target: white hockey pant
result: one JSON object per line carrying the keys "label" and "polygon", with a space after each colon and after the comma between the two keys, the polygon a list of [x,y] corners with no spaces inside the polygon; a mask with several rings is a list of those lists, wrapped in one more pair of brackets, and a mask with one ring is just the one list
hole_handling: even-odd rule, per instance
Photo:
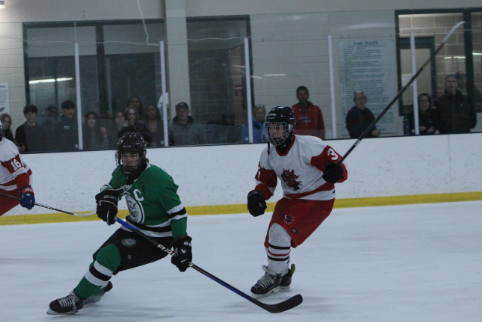
{"label": "white hockey pant", "polygon": [[276,274],[281,274],[283,275],[287,273],[290,260],[291,242],[291,238],[290,236],[283,227],[276,223],[274,223],[269,230],[269,239],[268,237],[269,246],[266,250],[268,259],[268,270]]}

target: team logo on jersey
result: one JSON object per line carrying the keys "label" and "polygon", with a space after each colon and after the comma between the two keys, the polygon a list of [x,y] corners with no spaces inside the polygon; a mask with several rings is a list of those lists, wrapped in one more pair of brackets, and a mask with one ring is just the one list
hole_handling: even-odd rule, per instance
{"label": "team logo on jersey", "polygon": [[122,244],[127,247],[133,247],[136,243],[136,241],[134,239],[130,238],[126,238],[122,240]]}
{"label": "team logo on jersey", "polygon": [[293,223],[294,221],[294,217],[291,215],[285,215],[285,217],[284,222],[289,225]]}
{"label": "team logo on jersey", "polygon": [[125,196],[130,218],[134,223],[140,223],[144,222],[144,213],[143,208],[141,202],[134,198],[128,193],[126,193]]}
{"label": "team logo on jersey", "polygon": [[301,181],[297,181],[296,179],[300,176],[294,174],[294,170],[291,170],[291,171],[283,169],[283,171],[281,175],[281,178],[285,184],[291,188],[295,191],[300,189],[299,184],[300,186]]}

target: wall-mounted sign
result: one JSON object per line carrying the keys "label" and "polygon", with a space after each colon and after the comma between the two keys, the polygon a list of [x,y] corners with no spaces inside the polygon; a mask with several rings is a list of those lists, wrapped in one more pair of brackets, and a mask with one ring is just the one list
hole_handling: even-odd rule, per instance
{"label": "wall-mounted sign", "polygon": [[0,114],[6,113],[10,113],[9,102],[9,96],[8,83],[0,83]]}
{"label": "wall-mounted sign", "polygon": [[[353,92],[357,90],[364,90],[367,97],[366,107],[377,117],[397,94],[396,60],[394,40],[371,40],[369,41],[345,41],[339,43],[339,58],[342,104],[344,115],[355,105],[353,101]],[[397,101],[386,113],[377,124],[376,127],[381,130],[382,134],[398,133],[398,108],[396,107]]]}

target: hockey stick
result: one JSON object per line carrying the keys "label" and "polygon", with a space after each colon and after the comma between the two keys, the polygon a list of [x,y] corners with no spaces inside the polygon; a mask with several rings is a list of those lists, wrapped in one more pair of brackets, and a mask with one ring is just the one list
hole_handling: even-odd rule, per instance
{"label": "hockey stick", "polygon": [[419,75],[430,62],[435,58],[439,51],[440,51],[451,36],[459,27],[466,22],[462,21],[453,26],[453,27],[444,38],[439,46],[436,50],[413,76],[408,82],[398,93],[393,99],[381,113],[367,128],[360,136],[357,140],[352,146],[338,162],[338,164],[342,163],[352,151],[360,142],[364,138],[365,138],[372,128],[382,117],[389,109],[402,95],[406,90]]}
{"label": "hockey stick", "polygon": [[[303,299],[300,294],[294,296],[284,301],[277,304],[267,304],[263,303],[252,297],[244,293],[232,286],[206,271],[201,268],[193,263],[190,263],[189,266],[218,283],[237,294],[256,305],[267,311],[271,313],[278,313],[286,311],[291,309],[297,306],[302,303]],[[170,255],[173,256],[176,254],[173,251],[158,243],[138,230],[137,228],[122,220],[116,217],[116,221],[133,232]]]}
{"label": "hockey stick", "polygon": [[[85,214],[75,213],[69,212],[62,210],[58,209],[48,206],[36,203],[33,204],[36,206],[37,206],[64,213],[75,216],[90,216],[94,214],[96,213],[94,212],[93,212]],[[3,193],[0,192],[0,195],[13,199],[20,200],[22,200],[18,197],[13,196]]]}

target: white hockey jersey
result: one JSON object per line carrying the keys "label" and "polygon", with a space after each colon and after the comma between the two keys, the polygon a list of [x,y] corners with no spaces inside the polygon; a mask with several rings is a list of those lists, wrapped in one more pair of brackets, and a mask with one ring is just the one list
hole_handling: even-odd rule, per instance
{"label": "white hockey jersey", "polygon": [[[322,177],[326,164],[330,162],[336,163],[341,157],[334,149],[327,145],[319,138],[311,136],[299,135],[294,135],[294,138],[284,154],[279,151],[276,146],[270,146],[270,154],[267,147],[261,153],[258,172],[255,177],[257,185],[255,189],[261,191],[267,201],[272,196],[277,184],[277,176],[280,180],[285,198],[315,200],[329,200],[335,198],[335,189],[334,184],[325,181]],[[347,178],[347,171],[343,163],[344,177],[338,182],[344,182]]]}
{"label": "white hockey jersey", "polygon": [[17,146],[11,141],[3,137],[0,141],[0,190],[9,191],[21,188],[30,184],[30,176],[32,172],[26,163],[21,160]]}

